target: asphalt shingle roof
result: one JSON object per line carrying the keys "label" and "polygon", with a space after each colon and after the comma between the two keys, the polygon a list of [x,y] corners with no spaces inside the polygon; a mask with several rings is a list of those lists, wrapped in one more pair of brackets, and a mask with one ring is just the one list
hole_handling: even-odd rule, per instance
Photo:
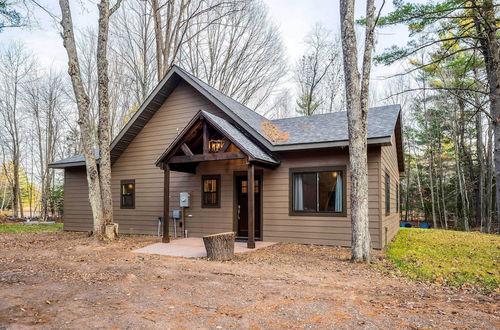
{"label": "asphalt shingle roof", "polygon": [[[52,167],[57,168],[62,165],[62,166],[66,165],[67,166],[71,164],[75,164],[76,165],[81,163],[85,163],[85,159],[83,154],[78,154],[80,155],[75,155],[64,159],[53,162],[49,164],[49,167]],[[94,154],[95,152],[95,158],[99,160],[99,151],[95,149]]]}
{"label": "asphalt shingle roof", "polygon": [[[288,141],[273,143],[276,145],[283,145],[305,143],[311,143],[341,141],[348,141],[347,116],[347,112],[338,112],[301,117],[297,117],[274,120],[270,121],[282,131],[288,132]],[[400,109],[399,105],[383,106],[370,108],[368,112],[368,130],[367,134],[369,139],[385,137],[390,137],[394,130]]]}
{"label": "asphalt shingle roof", "polygon": [[[239,125],[251,127],[254,131],[249,133],[257,138],[263,144],[269,147],[271,151],[278,151],[280,146],[291,146],[299,150],[301,144],[305,144],[329,142],[343,142],[348,141],[347,120],[347,112],[336,112],[311,116],[269,120],[261,115],[207,84],[178,66],[173,66],[173,72],[183,76],[188,83],[197,85],[200,90],[219,102],[236,117]],[[400,110],[399,104],[370,108],[368,114],[368,139],[391,137],[396,125]],[[268,153],[253,142],[235,126],[223,119],[205,112],[209,116],[213,116],[215,121],[219,122],[221,126],[225,127],[232,136],[238,136],[244,146],[248,146],[248,152],[254,154],[254,157],[264,160],[275,160]],[[286,133],[286,139],[280,139],[275,142],[265,134],[263,122],[272,123],[280,131]],[[83,155],[76,155],[50,164],[51,167],[61,167],[79,164],[84,161]],[[141,108],[147,106],[143,104]]]}
{"label": "asphalt shingle roof", "polygon": [[234,126],[224,119],[205,111],[202,111],[203,115],[210,121],[211,121],[222,130],[224,135],[231,137],[234,141],[245,149],[250,155],[252,157],[256,159],[277,164],[279,163],[261,148],[257,145]]}

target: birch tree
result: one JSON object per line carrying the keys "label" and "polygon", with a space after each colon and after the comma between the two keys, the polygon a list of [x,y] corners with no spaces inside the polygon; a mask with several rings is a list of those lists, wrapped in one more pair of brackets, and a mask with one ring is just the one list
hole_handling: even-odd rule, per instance
{"label": "birch tree", "polygon": [[30,166],[32,170],[37,167],[38,171],[38,180],[40,188],[40,217],[42,221],[46,221],[50,215],[49,208],[50,195],[53,189],[54,171],[50,170],[48,165],[54,161],[56,157],[56,150],[57,146],[60,142],[63,129],[63,123],[61,111],[61,107],[65,105],[65,84],[62,76],[53,69],[51,69],[47,72],[42,72],[40,77],[35,77],[27,84],[23,91],[25,101],[28,113],[32,115],[34,138],[34,145],[37,155],[32,157],[31,161],[37,161],[38,166]]}
{"label": "birch tree", "polygon": [[16,217],[20,216],[23,217],[23,211],[21,193],[20,179],[19,175],[21,168],[22,141],[23,137],[21,126],[22,121],[21,94],[21,89],[26,82],[34,68],[35,64],[31,56],[26,50],[22,44],[14,43],[7,46],[0,55],[0,114],[4,128],[0,132],[4,140],[12,162],[12,179],[11,183],[13,216]]}
{"label": "birch tree", "polygon": [[[121,1],[118,0],[111,9],[108,0],[101,0],[98,5],[99,13],[97,51],[98,99],[99,113],[98,136],[100,140],[96,143],[92,133],[92,124],[89,118],[90,108],[88,95],[83,84],[75,38],[70,6],[68,0],[59,0],[62,16],[61,25],[63,29],[62,35],[63,41],[68,57],[68,72],[71,79],[79,113],[78,120],[86,166],[89,191],[89,198],[92,210],[94,225],[94,235],[99,238],[104,238],[105,232],[105,226],[113,223],[113,214],[111,188],[110,133],[109,115],[108,68],[107,52],[110,16],[119,8]],[[99,145],[99,170],[98,168],[94,150],[95,144]]]}
{"label": "birch tree", "polygon": [[368,204],[368,175],[367,152],[367,121],[369,84],[371,65],[371,61],[374,39],[374,30],[376,21],[374,0],[367,0],[366,11],[365,38],[361,74],[358,70],[357,56],[358,52],[355,30],[354,14],[355,0],[340,0],[341,33],[344,67],[346,102],[348,125],[349,147],[349,169],[351,182],[350,197],[350,202],[352,229],[352,260],[356,262],[370,262],[371,244],[369,229]]}

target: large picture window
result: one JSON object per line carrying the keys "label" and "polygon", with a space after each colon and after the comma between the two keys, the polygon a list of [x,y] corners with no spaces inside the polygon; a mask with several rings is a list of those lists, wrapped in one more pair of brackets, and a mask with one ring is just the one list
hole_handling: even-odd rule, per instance
{"label": "large picture window", "polygon": [[343,215],[345,212],[345,190],[344,177],[345,170],[337,168],[327,168],[309,169],[291,169],[291,208],[290,213],[293,215],[301,215],[306,213],[317,215],[323,215],[336,214]]}
{"label": "large picture window", "polygon": [[121,182],[120,201],[120,208],[125,209],[134,209],[135,207],[135,180],[122,180]]}
{"label": "large picture window", "polygon": [[220,175],[208,175],[206,176],[202,176],[202,208],[216,208],[220,207]]}

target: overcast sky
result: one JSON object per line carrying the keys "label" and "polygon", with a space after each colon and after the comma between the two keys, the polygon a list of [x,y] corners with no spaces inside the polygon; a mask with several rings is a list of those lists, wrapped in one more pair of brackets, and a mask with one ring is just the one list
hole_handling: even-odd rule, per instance
{"label": "overcast sky", "polygon": [[[291,67],[305,50],[304,37],[318,21],[335,33],[340,33],[339,8],[339,0],[262,0],[267,4],[272,21],[279,27],[286,50],[288,63]],[[37,18],[38,24],[26,29],[8,29],[0,34],[0,46],[5,44],[12,40],[19,40],[25,43],[30,50],[37,56],[41,64],[47,66],[52,65],[66,71],[67,57],[57,30],[57,26],[47,14],[40,10],[35,10],[33,16]],[[376,51],[380,51],[394,44],[402,44],[406,42],[407,31],[405,27],[389,28],[377,31],[377,40]],[[97,13],[95,1],[79,0],[77,2],[86,4],[86,10],[78,6],[73,7],[73,18],[77,27],[82,28],[89,25],[97,25]],[[399,66],[390,68],[384,67],[374,67],[372,72],[373,86],[376,90],[382,89],[385,83],[384,78],[398,71]],[[52,12],[59,16],[58,0],[39,0]],[[358,0],[356,6],[356,17],[364,16],[365,8],[365,1]],[[391,1],[386,1],[383,12],[389,12],[392,8]],[[358,39],[362,41],[364,36],[359,34]],[[382,1],[376,0],[377,7]]]}

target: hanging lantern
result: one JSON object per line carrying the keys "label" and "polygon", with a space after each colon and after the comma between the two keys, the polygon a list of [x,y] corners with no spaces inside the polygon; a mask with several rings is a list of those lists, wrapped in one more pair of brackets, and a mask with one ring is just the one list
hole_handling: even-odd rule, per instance
{"label": "hanging lantern", "polygon": [[209,152],[214,153],[218,152],[222,147],[224,143],[224,141],[222,140],[211,140],[208,142],[208,146]]}

